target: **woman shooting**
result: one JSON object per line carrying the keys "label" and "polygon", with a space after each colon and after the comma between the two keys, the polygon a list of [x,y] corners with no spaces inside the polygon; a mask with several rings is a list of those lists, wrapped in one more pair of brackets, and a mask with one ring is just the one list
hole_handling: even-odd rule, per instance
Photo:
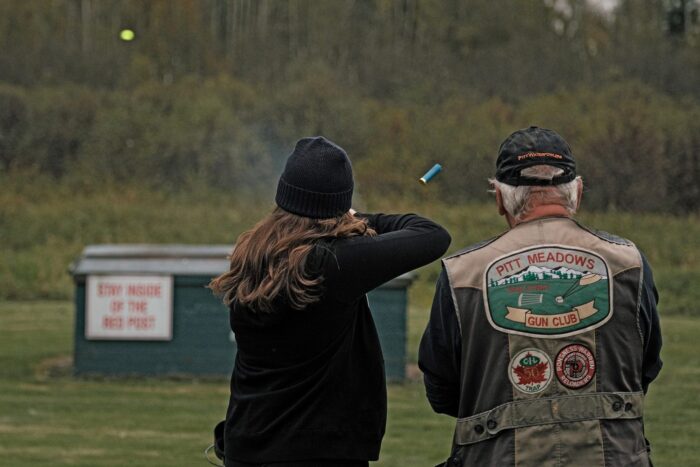
{"label": "woman shooting", "polygon": [[322,137],[300,139],[288,160],[278,185],[275,210],[238,238],[231,260],[230,271],[213,280],[210,286],[230,308],[230,321],[238,347],[231,382],[231,394],[224,427],[217,442],[218,453],[224,456],[226,467],[274,466],[279,467],[368,467],[368,461],[378,459],[386,418],[386,392],[383,359],[380,344],[365,293],[398,276],[435,260],[446,251],[451,236],[438,224],[413,214],[393,215],[356,213],[350,209],[354,185],[351,164],[344,150]]}

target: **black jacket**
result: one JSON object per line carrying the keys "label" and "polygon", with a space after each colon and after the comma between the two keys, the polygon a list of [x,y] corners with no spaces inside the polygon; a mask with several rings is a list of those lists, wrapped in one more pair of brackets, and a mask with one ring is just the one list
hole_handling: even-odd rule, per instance
{"label": "black jacket", "polygon": [[231,327],[235,334],[238,347],[231,383],[231,393],[224,434],[224,447],[227,463],[233,460],[254,463],[261,463],[323,459],[374,460],[378,458],[386,420],[386,393],[383,361],[380,344],[365,294],[388,280],[439,258],[449,246],[450,236],[443,228],[429,220],[415,215],[358,215],[366,218],[379,235],[372,237],[355,237],[317,243],[307,266],[324,276],[324,292],[320,301],[302,311],[293,310],[280,302],[273,313],[257,313],[234,303],[230,315]]}

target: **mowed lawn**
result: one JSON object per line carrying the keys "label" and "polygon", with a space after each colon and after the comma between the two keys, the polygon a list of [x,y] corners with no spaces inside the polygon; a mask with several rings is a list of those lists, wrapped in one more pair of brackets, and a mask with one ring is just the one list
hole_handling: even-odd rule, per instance
{"label": "mowed lawn", "polygon": [[[67,367],[72,350],[73,308],[70,302],[0,302],[0,466],[187,466],[208,465],[202,456],[203,449],[210,443],[212,426],[224,413],[228,388],[226,381],[81,379],[72,378]],[[700,436],[700,348],[700,319],[684,316],[663,316],[665,367],[661,377],[652,387],[647,402],[647,435],[653,443],[655,464],[659,466],[698,466],[695,446]],[[418,381],[389,387],[389,421],[379,466],[433,466],[448,453],[453,420],[432,413],[424,399],[422,386]],[[418,337],[426,318],[424,310],[414,307],[410,317],[409,359],[413,360]]]}

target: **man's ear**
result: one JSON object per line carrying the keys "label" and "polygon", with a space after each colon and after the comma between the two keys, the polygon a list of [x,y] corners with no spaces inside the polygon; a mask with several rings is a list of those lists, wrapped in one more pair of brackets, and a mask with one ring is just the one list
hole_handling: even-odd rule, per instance
{"label": "man's ear", "polygon": [[579,208],[581,203],[583,191],[583,182],[581,178],[578,179],[577,192],[577,201],[576,210],[578,211]]}
{"label": "man's ear", "polygon": [[495,189],[496,198],[496,202],[498,209],[499,215],[505,216],[507,212],[504,207],[503,202],[502,195],[500,190],[497,186]]}

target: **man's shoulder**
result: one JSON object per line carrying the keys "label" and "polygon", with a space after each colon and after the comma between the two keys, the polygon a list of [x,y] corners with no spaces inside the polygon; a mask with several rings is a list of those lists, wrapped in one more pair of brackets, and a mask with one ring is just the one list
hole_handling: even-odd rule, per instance
{"label": "man's shoulder", "polygon": [[482,249],[486,247],[492,243],[506,233],[504,231],[503,233],[482,241],[475,243],[464,248],[444,258],[443,261],[450,260],[476,251]]}
{"label": "man's shoulder", "polygon": [[509,232],[506,231],[501,234],[480,242],[471,245],[458,251],[443,259],[443,267],[450,284],[454,288],[462,288],[481,289],[483,286],[483,274],[486,269],[503,251],[500,247],[495,247],[495,243]]}
{"label": "man's shoulder", "polygon": [[634,246],[633,242],[627,239],[605,231],[589,227],[576,220],[575,221],[579,227],[600,239],[613,244],[628,246]]}

